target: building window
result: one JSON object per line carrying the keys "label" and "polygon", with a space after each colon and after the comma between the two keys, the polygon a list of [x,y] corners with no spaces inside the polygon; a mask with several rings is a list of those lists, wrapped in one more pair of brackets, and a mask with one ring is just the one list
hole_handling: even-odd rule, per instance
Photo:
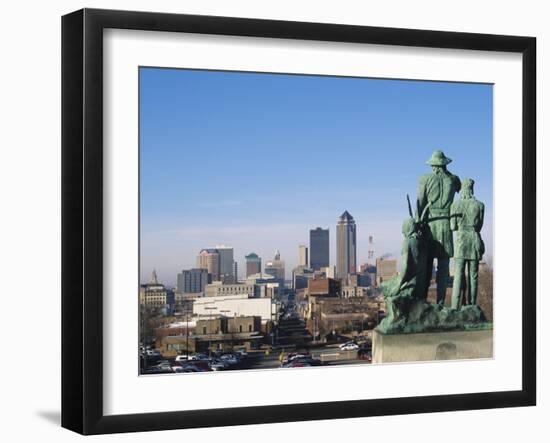
{"label": "building window", "polygon": [[242,332],[242,325],[239,325],[239,332]]}
{"label": "building window", "polygon": [[249,323],[248,328],[249,332],[252,332],[252,325],[250,324]]}
{"label": "building window", "polygon": [[205,325],[203,328],[203,334],[206,334],[206,329],[207,329]]}

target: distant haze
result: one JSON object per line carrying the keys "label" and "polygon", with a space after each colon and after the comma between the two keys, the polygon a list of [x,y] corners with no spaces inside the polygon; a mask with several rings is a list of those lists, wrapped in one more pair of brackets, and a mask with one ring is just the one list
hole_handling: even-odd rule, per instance
{"label": "distant haze", "polygon": [[425,163],[434,149],[442,149],[452,160],[448,170],[458,175],[475,179],[476,196],[486,204],[485,225],[482,232],[489,258],[492,254],[492,196],[493,192],[492,151],[492,85],[242,73],[142,68],[140,74],[141,281],[147,281],[153,267],[163,283],[174,285],[178,271],[196,266],[196,256],[202,248],[225,244],[233,247],[241,276],[245,273],[244,255],[255,251],[262,259],[262,267],[279,249],[286,264],[287,279],[298,262],[298,244],[309,245],[309,230],[318,226],[330,229],[331,264],[335,265],[337,218],[347,209],[357,223],[358,263],[367,262],[368,236],[373,235],[376,256],[387,254],[399,256],[402,242],[401,223],[407,215],[406,193],[414,200],[419,176],[431,171]]}

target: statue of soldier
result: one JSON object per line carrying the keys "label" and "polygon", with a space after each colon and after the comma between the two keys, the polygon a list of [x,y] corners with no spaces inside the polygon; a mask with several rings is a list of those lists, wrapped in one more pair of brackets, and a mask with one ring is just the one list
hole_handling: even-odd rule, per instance
{"label": "statue of soldier", "polygon": [[[456,231],[454,257],[455,270],[452,297],[452,307],[457,310],[461,305],[461,296],[466,286],[470,287],[467,292],[466,303],[476,305],[478,290],[478,275],[479,263],[485,251],[484,244],[480,234],[484,219],[484,204],[474,197],[474,183],[472,179],[466,178],[462,183],[461,199],[451,204],[450,223],[452,231]],[[466,279],[466,269],[468,269],[469,283]]]}
{"label": "statue of soldier", "polygon": [[408,316],[411,303],[415,300],[423,300],[425,286],[427,255],[427,244],[425,236],[422,231],[420,221],[409,218],[403,222],[402,228],[403,238],[401,271],[398,275],[387,281],[382,283],[382,290],[386,302],[387,310],[386,316],[383,321],[385,326],[391,327],[394,324],[400,322],[406,322]]}
{"label": "statue of soldier", "polygon": [[422,213],[428,207],[428,224],[431,234],[431,238],[428,250],[428,258],[425,294],[426,298],[431,279],[434,259],[437,259],[437,271],[436,275],[437,291],[437,302],[440,306],[444,306],[449,279],[449,265],[450,257],[453,257],[453,239],[450,224],[450,210],[455,194],[460,191],[461,186],[460,179],[447,170],[447,165],[453,161],[440,150],[436,150],[426,163],[432,167],[432,173],[422,176],[419,181],[417,197],[418,214]]}

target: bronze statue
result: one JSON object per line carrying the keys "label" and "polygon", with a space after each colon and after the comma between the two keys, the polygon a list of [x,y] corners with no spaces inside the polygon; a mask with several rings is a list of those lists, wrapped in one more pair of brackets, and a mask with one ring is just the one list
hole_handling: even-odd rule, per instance
{"label": "bronze statue", "polygon": [[408,194],[407,196],[410,218],[405,219],[402,225],[403,240],[401,258],[401,269],[399,274],[386,282],[382,283],[382,289],[386,303],[387,311],[382,327],[391,328],[397,328],[406,327],[410,309],[416,301],[424,303],[427,273],[426,271],[430,233],[426,221],[427,207],[421,215],[417,214],[414,219]]}
{"label": "bronze statue", "polygon": [[426,163],[432,167],[432,173],[422,176],[419,181],[417,201],[418,213],[422,213],[428,207],[428,224],[431,234],[431,238],[428,250],[425,296],[427,295],[433,269],[433,261],[437,258],[437,271],[436,275],[437,291],[437,302],[440,306],[444,306],[449,279],[449,262],[453,254],[453,239],[450,224],[450,210],[455,194],[460,191],[461,186],[459,178],[448,171],[447,166],[452,160],[441,151],[437,149]]}
{"label": "bronze statue", "polygon": [[[435,151],[428,162],[432,167],[433,173],[422,177],[419,184],[416,216],[414,218],[408,196],[410,218],[405,219],[402,228],[403,238],[401,273],[392,279],[382,283],[381,288],[386,304],[386,315],[375,329],[381,334],[393,334],[456,330],[490,327],[477,304],[477,269],[485,249],[479,233],[483,223],[484,205],[473,197],[473,180],[467,179],[461,184],[458,177],[447,171],[446,165],[452,161],[440,151]],[[454,255],[456,268],[451,309],[444,305],[449,276],[449,260]],[[435,257],[438,261],[437,279],[437,304],[430,303],[426,300]],[[460,294],[463,288],[465,269],[469,269],[470,295],[466,306],[460,306]],[[454,194],[463,188],[460,201],[453,203]],[[456,231],[456,248],[453,248],[452,231]]]}
{"label": "bronze statue", "polygon": [[[452,204],[450,215],[450,228],[456,232],[454,254],[454,280],[452,296],[452,306],[455,310],[462,306],[462,293],[466,292],[465,305],[477,305],[479,263],[485,251],[484,244],[480,234],[484,219],[484,205],[474,197],[474,183],[472,179],[466,178],[462,183],[461,199]],[[469,278],[466,280],[466,269]]]}
{"label": "bronze statue", "polygon": [[387,309],[385,323],[393,325],[401,322],[405,323],[407,320],[412,300],[423,300],[425,286],[427,255],[427,243],[419,221],[412,218],[404,219],[402,227],[403,238],[401,271],[398,275],[386,282],[382,283],[382,289],[385,298]]}

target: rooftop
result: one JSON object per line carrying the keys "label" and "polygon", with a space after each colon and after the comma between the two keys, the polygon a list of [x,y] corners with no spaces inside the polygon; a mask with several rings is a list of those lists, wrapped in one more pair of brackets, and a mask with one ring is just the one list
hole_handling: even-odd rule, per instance
{"label": "rooftop", "polygon": [[206,249],[202,249],[199,254],[206,253],[218,253],[219,251],[217,249],[213,248],[204,248]]}
{"label": "rooftop", "polygon": [[346,210],[340,217],[339,219],[342,221],[352,221],[354,220],[350,213]]}

